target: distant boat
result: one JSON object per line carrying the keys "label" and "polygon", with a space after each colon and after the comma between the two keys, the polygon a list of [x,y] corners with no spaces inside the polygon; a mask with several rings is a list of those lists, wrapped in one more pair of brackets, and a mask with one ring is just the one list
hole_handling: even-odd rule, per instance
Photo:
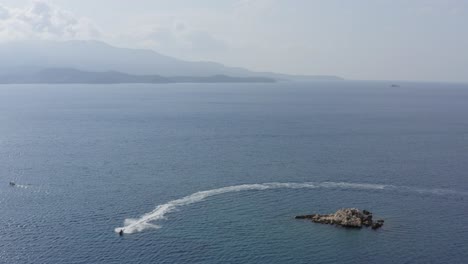
{"label": "distant boat", "polygon": [[11,181],[10,180],[9,185],[12,187],[16,185],[16,183],[12,181]]}
{"label": "distant boat", "polygon": [[400,87],[400,86],[396,84],[392,84],[391,87]]}

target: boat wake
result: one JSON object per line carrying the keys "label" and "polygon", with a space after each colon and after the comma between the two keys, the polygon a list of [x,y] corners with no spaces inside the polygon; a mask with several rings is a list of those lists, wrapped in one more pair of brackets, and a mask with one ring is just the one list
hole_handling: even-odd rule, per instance
{"label": "boat wake", "polygon": [[30,187],[32,185],[28,184],[18,184],[14,182],[10,181],[12,182],[9,182],[10,187],[13,187],[26,189]]}
{"label": "boat wake", "polygon": [[355,183],[337,182],[328,182],[316,183],[312,182],[300,183],[277,183],[252,184],[247,184],[224,187],[215,189],[197,192],[179,199],[173,200],[163,204],[159,205],[152,211],[143,215],[139,218],[135,219],[125,219],[124,226],[115,228],[115,232],[118,233],[122,230],[127,234],[134,233],[153,228],[154,230],[161,227],[153,222],[165,219],[167,214],[174,211],[180,207],[200,202],[209,197],[233,192],[250,191],[258,191],[274,189],[318,189],[318,188],[358,190],[382,190],[418,193],[422,194],[443,195],[468,196],[468,192],[461,192],[443,189],[422,189],[407,187],[402,187],[390,185]]}

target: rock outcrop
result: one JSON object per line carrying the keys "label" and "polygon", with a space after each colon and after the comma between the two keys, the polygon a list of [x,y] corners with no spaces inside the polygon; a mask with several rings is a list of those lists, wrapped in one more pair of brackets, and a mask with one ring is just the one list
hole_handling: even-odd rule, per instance
{"label": "rock outcrop", "polygon": [[366,210],[361,211],[361,210],[354,208],[345,208],[339,210],[333,214],[326,214],[322,215],[318,214],[305,215],[301,215],[294,217],[297,219],[309,219],[314,222],[317,223],[336,225],[345,227],[356,228],[361,228],[364,226],[368,227],[372,227],[372,229],[377,229],[383,226],[384,220],[373,221],[373,217],[372,213]]}

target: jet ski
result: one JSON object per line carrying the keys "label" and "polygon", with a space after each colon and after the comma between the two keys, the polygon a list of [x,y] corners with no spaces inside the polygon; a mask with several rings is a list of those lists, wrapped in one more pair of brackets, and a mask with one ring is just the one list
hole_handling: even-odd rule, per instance
{"label": "jet ski", "polygon": [[13,187],[17,184],[15,182],[11,181],[10,180],[9,184],[12,188]]}

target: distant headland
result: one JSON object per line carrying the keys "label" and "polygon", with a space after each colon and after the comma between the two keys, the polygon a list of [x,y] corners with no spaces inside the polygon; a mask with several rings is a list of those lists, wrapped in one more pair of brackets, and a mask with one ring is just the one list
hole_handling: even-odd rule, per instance
{"label": "distant headland", "polygon": [[6,75],[0,76],[0,84],[111,84],[134,83],[151,83],[155,84],[180,83],[275,83],[276,79],[265,77],[236,77],[218,74],[211,76],[180,76],[168,77],[157,75],[140,75],[128,74],[116,71],[97,72],[85,71],[67,68],[50,68],[31,73]]}

